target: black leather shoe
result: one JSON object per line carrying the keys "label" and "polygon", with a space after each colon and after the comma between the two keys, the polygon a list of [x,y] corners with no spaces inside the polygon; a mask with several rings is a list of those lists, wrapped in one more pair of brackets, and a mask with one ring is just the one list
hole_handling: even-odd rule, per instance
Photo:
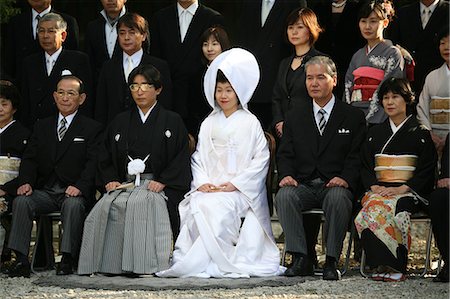
{"label": "black leather shoe", "polygon": [[70,262],[61,262],[57,264],[56,271],[56,275],[69,275],[74,273],[73,270],[72,263]]}
{"label": "black leather shoe", "polygon": [[329,262],[331,263],[326,263],[323,270],[323,280],[340,280],[341,278],[341,274],[339,270],[337,269],[336,264],[335,262]]}
{"label": "black leather shoe", "polygon": [[9,277],[24,277],[29,278],[30,276],[30,264],[28,263],[16,262],[8,269],[7,273]]}
{"label": "black leather shoe", "polygon": [[313,264],[312,263],[310,259],[306,256],[302,256],[300,257],[295,257],[292,264],[290,268],[289,268],[285,271],[284,275],[289,277],[298,276],[309,276],[314,274]]}
{"label": "black leather shoe", "polygon": [[446,263],[437,276],[433,278],[433,282],[449,282],[449,268]]}

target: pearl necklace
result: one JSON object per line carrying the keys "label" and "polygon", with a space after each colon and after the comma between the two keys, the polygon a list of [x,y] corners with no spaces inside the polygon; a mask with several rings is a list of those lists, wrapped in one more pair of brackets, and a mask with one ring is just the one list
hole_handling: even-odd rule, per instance
{"label": "pearl necklace", "polygon": [[340,8],[344,6],[346,4],[347,0],[344,0],[344,1],[340,3],[332,2],[332,6],[335,8]]}

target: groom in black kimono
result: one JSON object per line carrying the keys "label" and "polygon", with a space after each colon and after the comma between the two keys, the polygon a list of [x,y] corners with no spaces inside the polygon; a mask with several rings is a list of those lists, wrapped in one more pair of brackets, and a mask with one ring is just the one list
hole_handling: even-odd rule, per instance
{"label": "groom in black kimono", "polygon": [[300,276],[313,275],[313,262],[316,258],[309,252],[304,229],[302,212],[314,208],[324,209],[325,226],[328,230],[327,237],[326,261],[323,273],[323,280],[339,280],[340,274],[336,267],[351,216],[353,195],[358,177],[360,164],[359,152],[365,133],[365,120],[362,111],[336,99],[332,92],[337,83],[336,66],[330,58],[322,56],[313,57],[305,66],[307,91],[313,100],[302,102],[286,116],[284,132],[277,158],[280,181],[280,189],[275,198],[275,205],[286,239],[286,251],[293,255],[293,265],[285,272],[285,276]]}

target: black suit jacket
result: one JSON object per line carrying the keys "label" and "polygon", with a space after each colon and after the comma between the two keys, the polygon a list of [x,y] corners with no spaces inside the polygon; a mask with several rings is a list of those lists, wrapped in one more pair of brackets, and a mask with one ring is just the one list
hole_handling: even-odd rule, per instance
{"label": "black suit jacket", "polygon": [[297,105],[298,102],[305,101],[310,101],[312,100],[307,91],[305,82],[306,80],[305,63],[315,56],[325,55],[313,48],[311,48],[302,61],[302,63],[295,72],[292,79],[293,83],[292,88],[288,88],[287,77],[294,56],[292,55],[283,59],[280,63],[278,72],[273,90],[272,103],[273,125],[275,125],[279,122],[284,120],[287,112]]}
{"label": "black suit jacket", "polygon": [[[110,123],[116,115],[135,106],[133,99],[124,75],[123,64],[123,52],[106,62],[103,67],[98,81],[96,102],[95,109],[95,119],[104,124]],[[162,84],[163,88],[161,93],[158,97],[158,101],[165,107],[170,109],[172,105],[172,83],[168,64],[163,60],[144,53],[141,60],[140,65],[151,64],[160,71]]]}
{"label": "black suit jacket", "polygon": [[205,30],[211,26],[224,23],[223,17],[217,12],[201,4],[200,4],[190,24],[183,43],[181,43],[178,15],[176,3],[155,13],[150,30],[151,34],[150,53],[167,61],[169,65],[174,88],[173,105],[174,110],[180,114],[185,120],[189,114],[189,110],[195,110],[196,103],[203,100],[200,84],[189,84],[194,81],[200,82],[202,74],[203,65],[201,61],[201,54],[202,56],[200,37]]}
{"label": "black suit jacket", "polygon": [[439,67],[443,62],[438,49],[437,33],[445,26],[449,25],[449,4],[448,0],[440,0],[424,29],[422,27],[420,8],[419,2],[408,5],[399,9],[398,16],[392,24],[386,34],[386,38],[391,39],[394,44],[399,44],[411,53],[415,60],[416,64],[414,74],[414,78],[413,87],[418,95],[421,91],[426,77],[430,71]]}
{"label": "black suit jacket", "polygon": [[[94,83],[95,87],[99,77],[103,64],[110,59],[107,48],[106,42],[105,29],[105,25],[106,21],[101,14],[98,18],[88,23],[86,31],[85,40],[85,50],[88,55],[90,59],[92,74],[93,72]],[[113,57],[121,53],[121,49],[118,43],[118,40],[116,40],[115,48],[113,53]]]}
{"label": "black suit jacket", "polygon": [[45,56],[43,51],[32,55],[26,58],[23,65],[22,88],[22,100],[20,104],[20,118],[27,127],[32,128],[35,121],[52,115],[58,111],[54,102],[53,93],[55,91],[63,70],[68,70],[83,81],[87,97],[85,102],[80,108],[80,112],[88,116],[92,115],[92,103],[93,99],[92,86],[92,78],[88,56],[82,52],[63,49],[54,66],[49,77],[47,74]]}
{"label": "black suit jacket", "polygon": [[290,12],[299,7],[301,1],[297,0],[276,0],[269,14],[263,27],[261,27],[261,0],[253,1],[248,0],[243,2],[241,12],[241,16],[239,22],[239,44],[254,54],[258,61],[261,71],[261,77],[260,82],[252,98],[251,103],[270,103],[274,84],[276,80],[278,67],[282,59],[292,54],[292,46],[288,43],[286,35],[286,19]]}
{"label": "black suit jacket", "polygon": [[356,188],[359,176],[360,166],[360,146],[365,137],[366,127],[363,111],[337,100],[336,101],[322,136],[319,134],[313,113],[312,101],[305,101],[301,103],[288,113],[284,124],[280,147],[277,156],[277,162],[280,179],[290,175],[300,183],[320,177],[326,182],[336,176],[345,180],[353,191]]}
{"label": "black suit jacket", "polygon": [[95,179],[98,148],[100,140],[101,125],[97,122],[78,113],[77,113],[69,127],[63,139],[59,141],[57,135],[57,125],[58,115],[39,120],[36,124],[28,146],[23,156],[19,172],[19,179],[20,185],[28,183],[35,189],[41,189],[47,184],[51,184],[57,181],[67,186],[71,185],[77,188],[81,191],[85,198],[93,198],[95,190]]}
{"label": "black suit jacket", "polygon": [[[5,65],[5,69],[8,74],[17,80],[20,80],[23,60],[28,56],[41,50],[38,39],[35,40],[33,36],[32,19],[32,11],[30,7],[29,9],[14,17],[10,20],[7,26],[7,38],[5,42],[6,61],[2,61]],[[56,11],[52,7],[51,12],[60,14],[67,23],[67,37],[63,45],[64,48],[74,50],[78,50],[79,40],[79,29],[78,24],[75,18],[67,14]]]}

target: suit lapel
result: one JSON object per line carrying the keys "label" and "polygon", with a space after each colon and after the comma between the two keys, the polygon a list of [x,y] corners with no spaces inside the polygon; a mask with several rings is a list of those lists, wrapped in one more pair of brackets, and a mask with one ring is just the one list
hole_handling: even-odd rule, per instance
{"label": "suit lapel", "polygon": [[[341,104],[336,98],[335,103],[333,109],[327,123],[320,142],[319,149],[319,155],[324,151],[330,142],[337,133],[337,131],[340,125],[344,119],[345,117],[344,113],[342,113]],[[316,130],[318,131],[317,127],[316,125]]]}

